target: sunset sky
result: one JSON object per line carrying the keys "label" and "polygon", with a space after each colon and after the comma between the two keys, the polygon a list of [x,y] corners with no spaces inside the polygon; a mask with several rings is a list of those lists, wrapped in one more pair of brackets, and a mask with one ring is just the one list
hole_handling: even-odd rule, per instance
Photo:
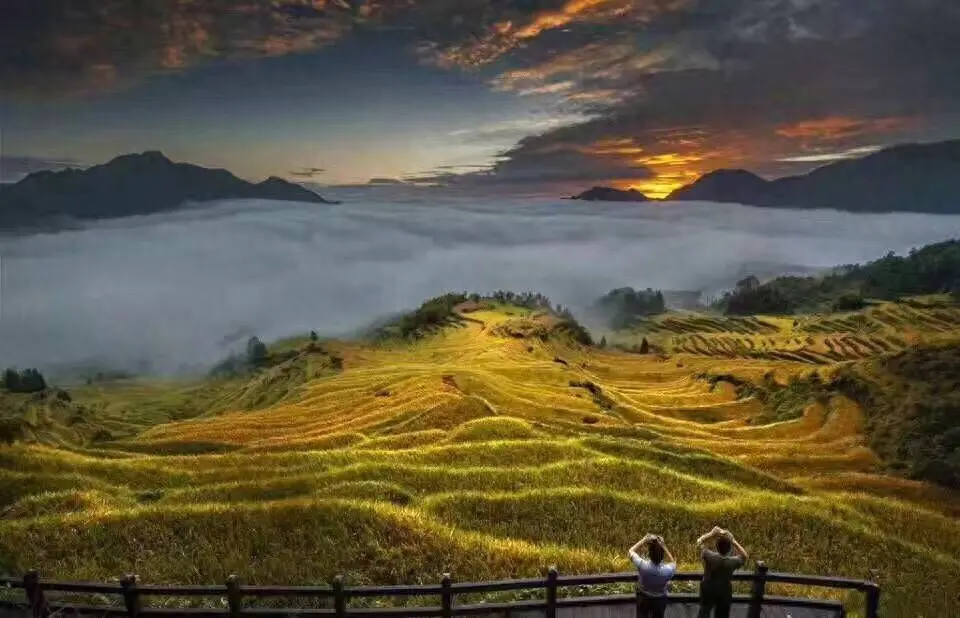
{"label": "sunset sky", "polygon": [[272,175],[330,185],[403,180],[482,190],[569,191],[597,184],[636,187],[657,198],[715,168],[742,167],[769,177],[801,172],[833,160],[866,154],[887,144],[960,138],[960,4],[955,0],[234,0],[5,0],[0,6],[0,128],[3,132],[3,180],[14,180],[33,170],[100,163],[122,153],[159,148],[173,159],[226,168],[253,181]]}

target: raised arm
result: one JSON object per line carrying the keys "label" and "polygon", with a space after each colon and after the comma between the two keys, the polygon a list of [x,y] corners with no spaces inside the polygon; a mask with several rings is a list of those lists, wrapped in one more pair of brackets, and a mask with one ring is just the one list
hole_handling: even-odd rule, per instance
{"label": "raised arm", "polygon": [[666,545],[662,537],[658,535],[657,540],[664,551],[666,561],[669,563],[677,563],[674,557]]}
{"label": "raised arm", "polygon": [[730,540],[731,545],[734,550],[738,554],[746,561],[749,557],[747,552],[731,533],[727,531],[725,536]]}
{"label": "raised arm", "polygon": [[648,533],[648,534],[634,544],[627,552],[631,554],[635,553],[639,553],[639,550],[643,547],[652,539],[657,538],[653,535]]}
{"label": "raised arm", "polygon": [[697,544],[701,549],[705,549],[705,545],[710,541],[718,537],[723,535],[726,531],[716,525],[712,530],[708,532],[703,535],[697,540]]}

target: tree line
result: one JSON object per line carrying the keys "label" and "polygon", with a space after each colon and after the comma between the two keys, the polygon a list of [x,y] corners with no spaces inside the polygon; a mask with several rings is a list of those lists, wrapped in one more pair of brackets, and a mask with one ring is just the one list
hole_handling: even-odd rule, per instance
{"label": "tree line", "polygon": [[8,391],[14,393],[33,393],[43,391],[48,387],[45,379],[41,372],[34,368],[25,369],[19,371],[14,368],[7,368],[3,373],[0,379],[0,385]]}
{"label": "tree line", "polygon": [[456,306],[470,299],[470,295],[463,293],[449,293],[429,299],[420,305],[417,309],[401,315],[375,331],[374,335],[375,339],[386,339],[397,337],[404,339],[420,339],[436,329],[455,322],[459,322],[459,318],[454,310]]}
{"label": "tree line", "polygon": [[519,293],[503,290],[498,290],[485,296],[479,293],[449,293],[427,300],[418,308],[399,316],[374,331],[374,338],[382,340],[392,338],[419,339],[444,326],[455,323],[460,323],[461,319],[454,308],[465,302],[479,303],[485,300],[540,311],[547,311],[561,318],[561,322],[557,325],[557,329],[568,334],[575,340],[585,345],[592,345],[592,339],[588,330],[578,322],[569,308],[559,304],[555,304],[546,295],[535,292],[523,292]]}
{"label": "tree line", "polygon": [[960,240],[951,240],[911,250],[907,256],[897,256],[892,252],[877,260],[860,265],[847,265],[836,268],[833,273],[820,277],[784,276],[762,284],[754,275],[738,281],[734,289],[724,294],[714,305],[729,315],[765,314],[790,314],[808,311],[848,311],[863,308],[867,299],[890,300],[915,295],[949,293],[960,302]]}
{"label": "tree line", "polygon": [[595,306],[607,321],[608,325],[611,329],[618,330],[629,328],[640,318],[660,314],[666,311],[665,301],[662,291],[649,288],[645,290],[636,290],[630,286],[613,290],[596,301]]}

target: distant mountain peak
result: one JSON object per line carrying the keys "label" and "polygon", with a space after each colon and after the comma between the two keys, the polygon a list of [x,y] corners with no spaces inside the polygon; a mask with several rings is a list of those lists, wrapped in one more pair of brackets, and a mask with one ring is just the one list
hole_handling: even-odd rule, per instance
{"label": "distant mountain peak", "polygon": [[156,150],[149,150],[139,153],[130,153],[117,156],[103,165],[107,166],[120,163],[138,162],[147,163],[160,163],[173,165],[174,164],[162,151]]}
{"label": "distant mountain peak", "polygon": [[277,176],[271,176],[257,184],[261,186],[266,186],[284,184],[295,184]]}
{"label": "distant mountain peak", "polygon": [[649,198],[640,191],[633,189],[622,190],[603,186],[595,186],[577,195],[571,196],[569,199],[591,201],[618,201],[641,202],[649,201]]}
{"label": "distant mountain peak", "polygon": [[806,174],[768,181],[746,170],[722,169],[704,175],[694,182],[671,193],[667,200],[731,202],[764,207],[833,209],[857,212],[892,212],[899,211],[950,214],[960,214],[960,139],[936,143],[899,145],[884,149],[857,159],[844,159],[818,168]]}
{"label": "distant mountain peak", "polygon": [[700,180],[709,179],[715,179],[719,178],[724,179],[755,180],[759,180],[764,181],[761,177],[747,170],[739,168],[721,168],[707,173],[701,176]]}
{"label": "distant mountain peak", "polygon": [[175,163],[158,150],[149,150],[144,152],[121,155],[106,163],[79,170],[48,171],[31,174],[16,184],[3,186],[0,192],[0,228],[42,226],[61,219],[105,219],[175,210],[188,202],[203,202],[232,199],[257,199],[319,203],[332,203],[313,191],[275,176],[256,184],[245,181],[222,169],[210,169],[186,163]]}
{"label": "distant mountain peak", "polygon": [[[764,190],[768,182],[754,173],[741,169],[720,169],[705,174],[693,183],[674,191],[668,195],[667,200],[691,200],[740,202],[744,200],[749,200],[758,192]],[[715,199],[721,195],[724,199]]]}
{"label": "distant mountain peak", "polygon": [[172,161],[161,151],[157,150],[148,150],[143,152],[139,155],[129,155],[132,156],[138,156],[145,159],[150,160],[160,160],[170,162]]}

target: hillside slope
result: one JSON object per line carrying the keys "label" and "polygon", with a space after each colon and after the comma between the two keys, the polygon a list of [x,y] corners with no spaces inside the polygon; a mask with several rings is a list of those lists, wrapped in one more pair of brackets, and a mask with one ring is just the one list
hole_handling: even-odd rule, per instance
{"label": "hillside slope", "polygon": [[895,300],[919,295],[951,294],[960,300],[960,240],[949,240],[913,249],[905,255],[897,255],[892,252],[881,258],[862,264],[847,265],[835,268],[832,273],[817,277],[779,276],[761,284],[757,277],[749,276],[738,282],[734,290],[726,293],[715,305],[726,313],[748,315],[759,313],[773,313],[782,314],[848,311],[862,308],[871,300]]}
{"label": "hillside slope", "polygon": [[[319,583],[340,571],[355,583],[434,582],[443,571],[461,580],[535,575],[554,563],[565,573],[628,569],[624,549],[649,529],[665,535],[686,570],[699,567],[692,539],[715,524],[734,529],[754,556],[781,570],[864,577],[877,568],[884,586],[883,616],[950,615],[960,588],[960,494],[885,474],[882,459],[868,447],[863,410],[841,393],[811,402],[789,420],[766,421],[763,400],[702,376],[722,374],[760,385],[766,375],[781,383],[809,373],[812,365],[797,360],[680,353],[641,355],[583,345],[548,312],[490,302],[465,303],[453,308],[461,317],[419,338],[383,338],[375,342],[323,342],[324,354],[341,359],[336,370],[307,375],[294,390],[261,406],[243,405],[175,422],[165,422],[95,448],[20,444],[0,449],[0,569],[18,573],[37,564],[57,579],[97,580],[133,570],[149,582],[211,583],[234,571],[250,583]],[[266,370],[233,387],[239,394],[271,374]],[[107,387],[85,400],[111,401]],[[844,598],[856,616],[859,600],[853,595]],[[288,344],[305,353],[311,341]]]}

